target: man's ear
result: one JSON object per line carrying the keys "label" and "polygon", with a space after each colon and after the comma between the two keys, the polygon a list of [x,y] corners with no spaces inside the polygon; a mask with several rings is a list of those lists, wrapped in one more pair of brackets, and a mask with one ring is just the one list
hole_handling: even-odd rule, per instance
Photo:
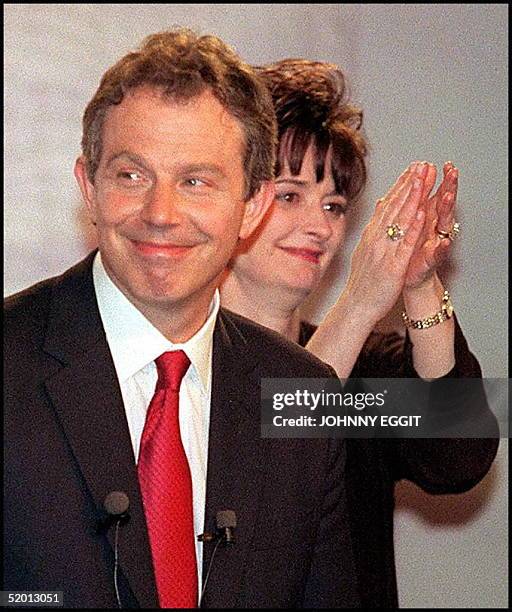
{"label": "man's ear", "polygon": [[263,218],[273,201],[275,193],[275,185],[273,181],[263,181],[259,189],[245,204],[245,210],[244,215],[239,233],[239,238],[246,240],[257,227]]}
{"label": "man's ear", "polygon": [[81,156],[75,161],[74,174],[78,184],[91,221],[95,224],[96,222],[96,194],[94,185],[91,183],[87,174],[85,158]]}

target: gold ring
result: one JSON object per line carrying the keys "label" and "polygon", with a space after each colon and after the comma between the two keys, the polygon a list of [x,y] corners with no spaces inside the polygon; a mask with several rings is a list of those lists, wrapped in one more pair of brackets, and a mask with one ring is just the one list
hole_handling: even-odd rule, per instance
{"label": "gold ring", "polygon": [[390,239],[394,241],[397,241],[403,238],[405,234],[404,230],[397,224],[393,224],[386,227],[386,236]]}
{"label": "gold ring", "polygon": [[460,232],[460,225],[458,222],[454,222],[450,231],[446,232],[440,230],[436,230],[438,235],[441,239],[449,238],[448,239],[453,242]]}

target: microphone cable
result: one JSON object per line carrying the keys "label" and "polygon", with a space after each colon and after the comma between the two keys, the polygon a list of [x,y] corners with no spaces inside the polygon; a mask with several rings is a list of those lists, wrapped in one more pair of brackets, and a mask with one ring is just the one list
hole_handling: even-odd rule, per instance
{"label": "microphone cable", "polygon": [[215,540],[216,544],[211,556],[204,584],[201,593],[198,606],[201,607],[213,563],[218,547],[222,542],[227,547],[231,547],[235,543],[234,530],[237,524],[236,513],[230,509],[216,512],[216,533],[204,533],[198,536],[198,540],[202,542],[210,542]]}
{"label": "microphone cable", "polygon": [[104,507],[108,515],[110,521],[115,520],[114,547],[114,572],[113,576],[116,598],[119,609],[122,609],[121,599],[120,595],[118,582],[119,566],[119,530],[121,523],[127,521],[129,517],[128,511],[130,504],[128,496],[123,491],[113,491],[107,495],[104,501]]}
{"label": "microphone cable", "polygon": [[118,577],[119,555],[118,545],[119,539],[119,528],[121,523],[121,519],[117,519],[116,523],[114,541],[114,584],[117,601],[119,609],[123,608],[122,607],[121,602],[118,585]]}
{"label": "microphone cable", "polygon": [[222,538],[218,538],[210,560],[209,566],[201,594],[198,606],[199,608],[201,607],[203,598],[206,591],[206,588],[212,567],[213,567],[213,561],[217,550],[222,541],[223,541]]}

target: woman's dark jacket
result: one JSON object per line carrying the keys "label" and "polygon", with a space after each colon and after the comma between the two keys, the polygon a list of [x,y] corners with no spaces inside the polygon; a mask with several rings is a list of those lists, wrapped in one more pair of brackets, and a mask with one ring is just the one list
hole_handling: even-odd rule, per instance
{"label": "woman's dark jacket", "polygon": [[[393,541],[394,488],[396,481],[408,479],[429,493],[436,494],[465,492],[476,485],[487,473],[495,457],[499,441],[497,438],[483,438],[367,439],[347,439],[347,494],[360,590],[363,607],[398,608],[398,600]],[[350,378],[418,378],[412,362],[412,345],[408,335],[404,339],[396,333],[386,334],[372,332],[364,345],[351,373]],[[478,362],[471,352],[456,320],[455,366],[444,378],[481,378],[481,370]],[[317,327],[302,321],[299,342],[304,347]],[[485,401],[475,408],[481,413],[481,419],[494,421]],[[454,395],[451,402],[467,402],[468,398],[463,399]],[[442,384],[443,379],[437,379],[432,384]]]}

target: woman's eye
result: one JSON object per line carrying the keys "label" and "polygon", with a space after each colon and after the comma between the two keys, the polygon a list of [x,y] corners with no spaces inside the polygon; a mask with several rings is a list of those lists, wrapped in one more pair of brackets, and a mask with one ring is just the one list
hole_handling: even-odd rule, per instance
{"label": "woman's eye", "polygon": [[292,203],[296,203],[298,201],[299,197],[297,193],[291,192],[283,192],[285,193],[280,193],[276,194],[276,199],[280,201]]}
{"label": "woman's eye", "polygon": [[332,213],[335,217],[339,217],[344,214],[346,213],[346,206],[339,203],[326,203],[323,205],[323,209],[327,211]]}

